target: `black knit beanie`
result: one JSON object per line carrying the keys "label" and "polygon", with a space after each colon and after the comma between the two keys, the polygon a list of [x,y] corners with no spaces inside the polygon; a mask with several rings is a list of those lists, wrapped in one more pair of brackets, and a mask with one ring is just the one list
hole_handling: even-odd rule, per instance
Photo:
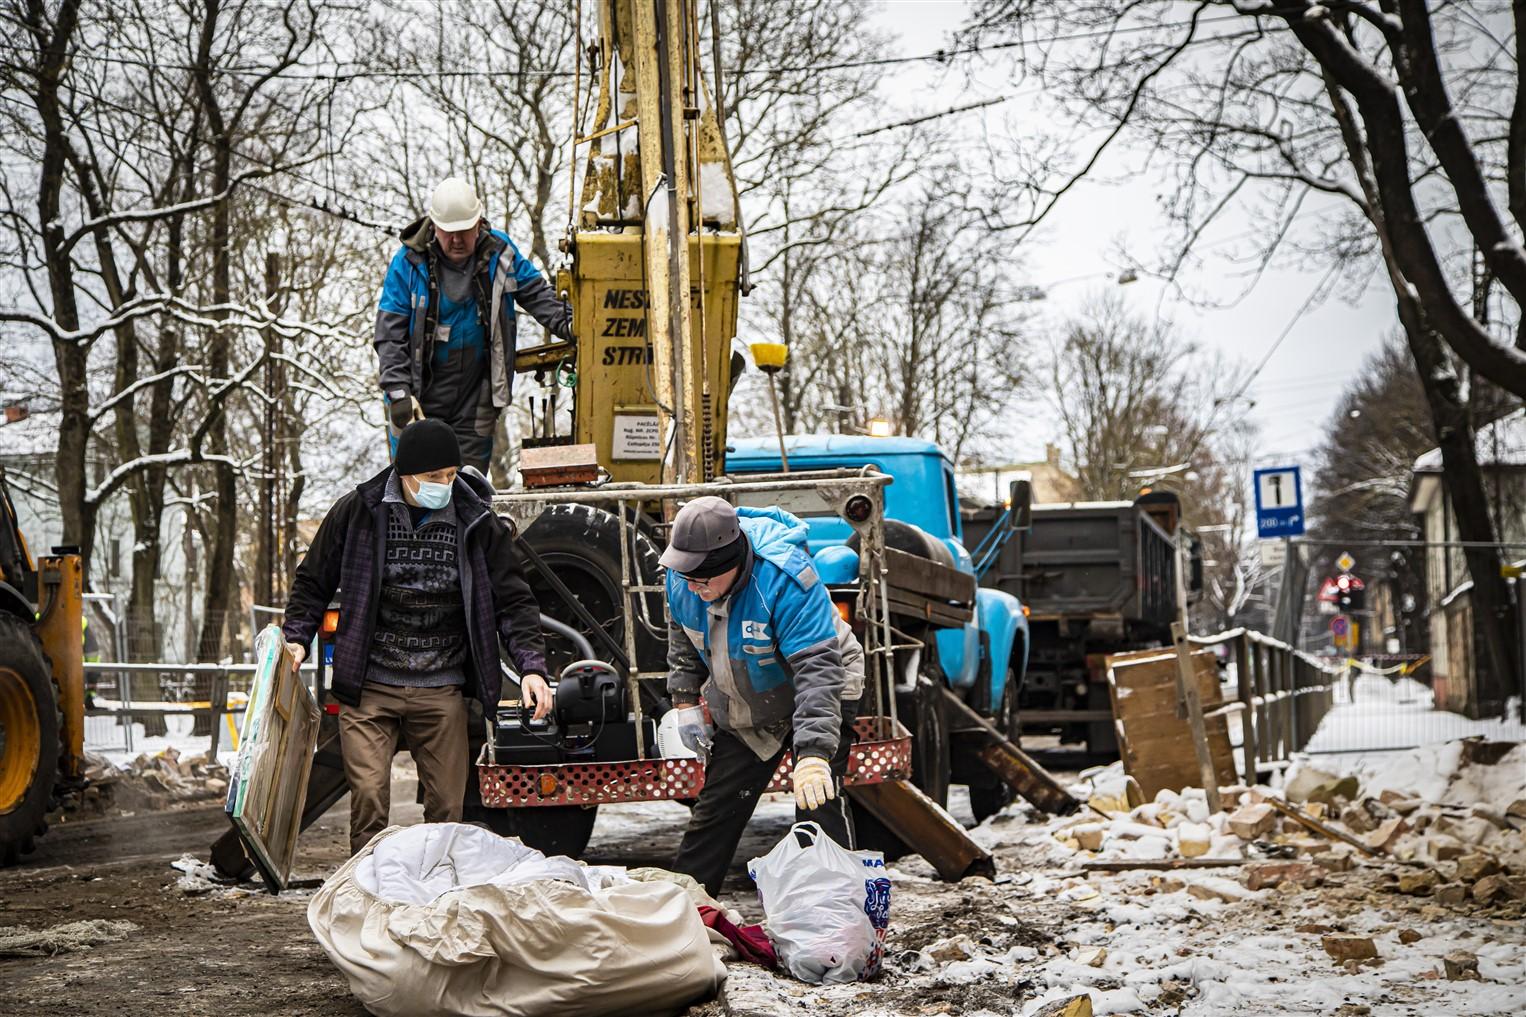
{"label": "black knit beanie", "polygon": [[440,419],[428,418],[410,424],[399,434],[393,466],[400,475],[415,475],[463,465],[456,435],[449,425]]}
{"label": "black knit beanie", "polygon": [[701,564],[683,574],[697,580],[705,580],[713,578],[743,563],[747,554],[748,540],[744,532],[731,542],[709,553]]}

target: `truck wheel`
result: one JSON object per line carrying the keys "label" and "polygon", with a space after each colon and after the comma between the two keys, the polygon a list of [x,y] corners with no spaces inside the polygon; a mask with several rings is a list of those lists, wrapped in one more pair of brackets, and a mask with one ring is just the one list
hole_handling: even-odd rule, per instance
{"label": "truck wheel", "polygon": [[[982,765],[982,781],[968,785],[972,811],[978,824],[1003,809],[1015,799],[1015,793],[1011,786]],[[1018,719],[1017,702],[1018,698],[1017,675],[1009,668],[999,710],[993,720],[994,725],[1014,744],[1020,744],[1020,723]]]}
{"label": "truck wheel", "polygon": [[[950,743],[947,718],[941,683],[922,674],[913,693],[897,696],[897,711],[902,722],[912,733],[912,783],[942,807],[946,805],[951,771]],[[888,861],[917,851],[856,800],[852,804],[856,848],[883,852]]]}
{"label": "truck wheel", "polygon": [[[625,646],[621,583],[620,523],[615,514],[586,504],[553,504],[524,530],[524,538],[621,648]],[[659,595],[646,595],[646,615],[653,628],[637,620],[636,643],[637,658],[643,670],[660,670],[665,661],[664,609]],[[526,577],[543,612],[577,629],[590,639],[596,656],[608,657],[604,646],[535,568],[525,563]],[[635,528],[632,551],[637,580],[649,586],[661,581],[657,547],[647,533]],[[581,656],[564,638],[549,632],[545,634],[549,669],[554,674]]]}
{"label": "truck wheel", "polygon": [[464,817],[467,821],[480,821],[500,836],[519,838],[525,844],[549,856],[564,855],[576,859],[582,855],[590,839],[597,813],[597,806],[547,806],[511,809],[479,807],[469,810]]}
{"label": "truck wheel", "polygon": [[0,865],[14,864],[20,855],[34,850],[34,838],[44,833],[58,765],[60,721],[56,693],[49,666],[30,625],[12,614],[0,612]]}

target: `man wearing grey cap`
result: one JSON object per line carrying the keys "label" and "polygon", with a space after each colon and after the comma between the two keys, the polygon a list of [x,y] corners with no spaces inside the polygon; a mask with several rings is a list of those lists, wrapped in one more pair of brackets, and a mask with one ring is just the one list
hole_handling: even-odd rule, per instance
{"label": "man wearing grey cap", "polygon": [[735,508],[719,497],[703,497],[686,504],[674,519],[670,544],[659,561],[668,570],[666,588],[669,608],[668,691],[691,743],[705,724],[698,700],[704,699],[716,728],[708,753],[705,782],[673,866],[717,895],[746,825],[787,749],[794,751],[793,781],[797,821],[813,821],[842,846],[852,848],[851,822],[840,791],[863,685],[863,649],[835,608],[806,551],[806,524],[782,509]]}

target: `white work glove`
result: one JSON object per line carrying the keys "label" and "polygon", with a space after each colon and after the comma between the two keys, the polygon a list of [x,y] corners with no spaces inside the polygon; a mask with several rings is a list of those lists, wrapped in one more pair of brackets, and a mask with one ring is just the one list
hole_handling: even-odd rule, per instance
{"label": "white work glove", "polygon": [[812,755],[796,760],[792,773],[793,787],[797,808],[804,811],[813,811],[837,796],[830,767],[827,760]]}
{"label": "white work glove", "polygon": [[706,720],[704,710],[697,705],[675,707],[676,722],[679,736],[682,743],[695,752],[702,762],[708,762],[708,754],[713,742],[713,728]]}
{"label": "white work glove", "polygon": [[294,673],[299,669],[306,656],[306,650],[304,646],[291,642],[286,642],[286,650],[292,658],[292,668]]}

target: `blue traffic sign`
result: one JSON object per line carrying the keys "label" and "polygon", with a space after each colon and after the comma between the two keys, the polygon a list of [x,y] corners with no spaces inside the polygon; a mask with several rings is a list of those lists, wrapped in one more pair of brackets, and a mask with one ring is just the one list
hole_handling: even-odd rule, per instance
{"label": "blue traffic sign", "polygon": [[1305,532],[1300,470],[1297,466],[1258,469],[1253,474],[1258,535],[1261,539],[1299,536]]}

